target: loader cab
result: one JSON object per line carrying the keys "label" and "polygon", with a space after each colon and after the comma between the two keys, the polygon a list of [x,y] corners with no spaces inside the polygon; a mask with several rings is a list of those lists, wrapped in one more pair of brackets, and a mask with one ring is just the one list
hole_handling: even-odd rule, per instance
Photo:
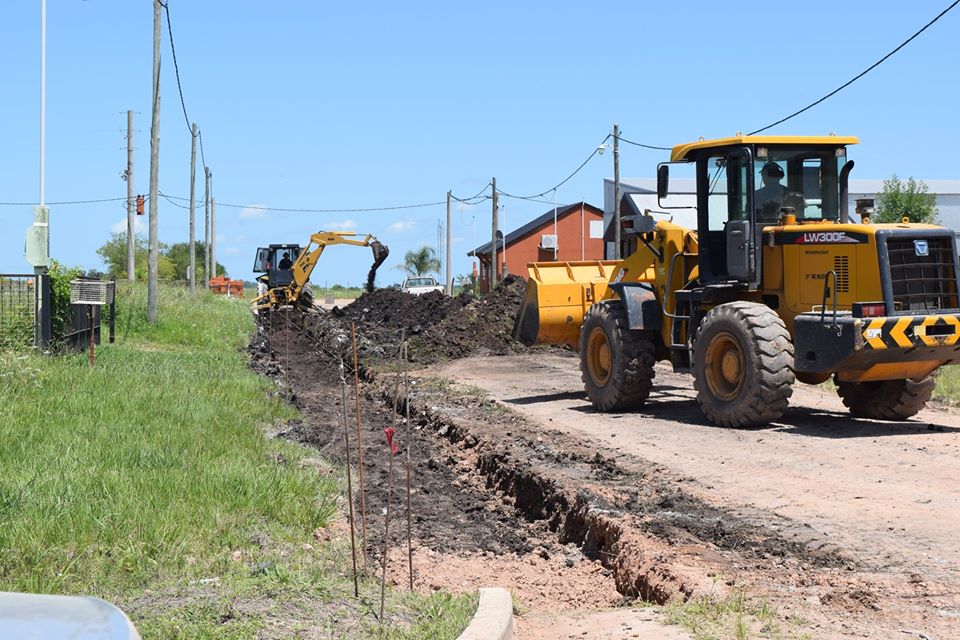
{"label": "loader cab", "polygon": [[[825,137],[796,138],[767,136],[742,137],[700,142],[674,147],[672,160],[695,164],[696,170],[700,282],[706,285],[725,283],[756,289],[762,287],[762,235],[764,226],[780,225],[784,214],[792,212],[798,222],[836,222],[845,217],[844,204],[847,174],[853,163],[847,163],[845,145],[857,143],[857,138]],[[658,169],[658,197],[663,198],[668,189],[668,162]]]}
{"label": "loader cab", "polygon": [[267,247],[258,247],[253,272],[266,274],[268,288],[282,287],[290,284],[293,280],[292,267],[301,251],[301,247],[296,244],[272,244]]}

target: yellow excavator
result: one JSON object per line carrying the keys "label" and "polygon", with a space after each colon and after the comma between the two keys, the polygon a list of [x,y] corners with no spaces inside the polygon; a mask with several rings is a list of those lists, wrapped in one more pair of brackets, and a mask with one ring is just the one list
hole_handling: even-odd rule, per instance
{"label": "yellow excavator", "polygon": [[514,338],[526,344],[565,344],[579,350],[582,377],[588,397],[599,411],[618,412],[642,406],[652,389],[655,361],[669,361],[675,371],[692,373],[700,410],[714,424],[733,427],[761,425],[778,420],[786,411],[795,381],[818,385],[832,377],[843,403],[855,416],[899,421],[915,415],[932,396],[937,368],[960,362],[960,289],[957,244],[953,231],[933,225],[908,223],[872,224],[867,215],[853,223],[848,212],[848,177],[854,164],[845,151],[859,139],[839,136],[739,136],[674,146],[670,161],[658,165],[657,204],[668,213],[678,198],[669,196],[670,165],[691,164],[696,176],[696,229],[687,228],[637,209],[631,198],[623,198],[622,234],[629,256],[619,261],[530,263],[526,294],[514,326]]}
{"label": "yellow excavator", "polygon": [[327,247],[339,244],[372,248],[374,261],[367,278],[366,289],[372,292],[376,271],[389,255],[389,249],[372,235],[356,238],[357,234],[352,232],[339,232],[321,231],[311,235],[305,248],[295,244],[273,244],[257,249],[253,271],[262,275],[258,277],[261,292],[253,303],[254,308],[260,310],[290,306],[308,309],[313,309],[313,299],[309,278],[321,255]]}

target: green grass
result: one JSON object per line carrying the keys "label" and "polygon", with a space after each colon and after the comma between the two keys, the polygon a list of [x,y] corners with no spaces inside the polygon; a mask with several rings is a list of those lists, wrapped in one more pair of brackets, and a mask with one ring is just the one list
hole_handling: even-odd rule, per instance
{"label": "green grass", "polygon": [[811,640],[811,636],[798,628],[806,624],[805,620],[792,616],[783,621],[778,611],[765,599],[748,600],[742,591],[736,591],[726,597],[703,596],[684,602],[674,602],[665,607],[667,623],[679,625],[689,630],[695,640],[746,640],[750,638],[761,638],[771,640]]}
{"label": "green grass", "polygon": [[956,366],[945,366],[940,369],[933,397],[936,400],[950,404],[960,404],[960,367]]}
{"label": "green grass", "polygon": [[359,287],[331,287],[327,288],[314,285],[313,294],[316,301],[323,302],[327,294],[337,299],[354,299],[358,298],[364,293],[364,289]]}
{"label": "green grass", "polygon": [[[339,470],[297,464],[309,451],[265,436],[261,427],[294,418],[295,412],[270,394],[271,384],[249,371],[243,349],[254,326],[246,303],[205,294],[192,297],[185,290],[161,289],[158,324],[147,325],[145,292],[139,288],[121,294],[116,344],[99,347],[95,368],[89,368],[85,354],[52,357],[0,351],[0,469],[0,590],[96,595],[116,602],[130,612],[145,638],[208,638],[297,637],[297,620],[308,626],[322,610],[337,612],[350,590],[345,576],[348,556],[340,546],[317,544],[312,533],[338,516]],[[391,596],[391,615],[399,619],[397,637],[426,637],[450,624],[462,627],[471,598]],[[367,609],[359,605],[348,608],[363,635],[374,635]],[[270,634],[279,619],[290,626]]]}

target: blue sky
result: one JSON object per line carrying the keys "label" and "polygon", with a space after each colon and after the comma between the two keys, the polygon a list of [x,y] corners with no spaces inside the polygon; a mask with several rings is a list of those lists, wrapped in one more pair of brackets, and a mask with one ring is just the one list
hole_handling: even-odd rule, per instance
{"label": "blue sky", "polygon": [[[302,242],[313,230],[341,228],[374,233],[392,248],[394,266],[408,249],[435,243],[437,219],[445,217],[445,206],[376,213],[244,213],[244,206],[345,209],[444,201],[447,189],[464,198],[478,192],[494,175],[507,193],[528,194],[547,190],[576,168],[618,121],[626,138],[661,146],[757,129],[818,98],[871,64],[946,7],[948,0],[899,3],[812,1],[792,3],[491,2],[357,3],[168,0],[188,115],[201,128],[218,202],[219,258],[234,277],[249,278],[255,246],[268,242]],[[148,193],[153,3],[146,0],[48,0],[47,201],[124,197],[126,109],[135,111],[136,191]],[[773,130],[776,134],[857,134],[855,178],[959,178],[957,109],[960,104],[960,7],[866,77],[820,106]],[[39,0],[19,0],[0,4],[0,40],[5,63],[0,74],[0,202],[34,202],[38,198],[39,78]],[[91,205],[51,206],[52,256],[66,264],[99,267],[95,250],[125,218],[123,201]],[[180,105],[164,26],[162,81],[160,190],[175,196],[188,196],[190,138]],[[469,272],[468,250],[490,236],[490,202],[453,209],[454,273]],[[23,233],[32,221],[32,206],[0,206],[0,272],[30,270],[23,257]],[[371,260],[367,252],[338,246],[321,260],[313,279],[318,283],[360,283]],[[612,175],[611,153],[595,159],[559,191],[560,203],[584,199],[602,206],[602,179]],[[621,170],[624,177],[651,177],[666,153],[623,146]],[[187,239],[187,211],[160,200],[160,241],[171,243]],[[547,209],[548,205],[503,199],[508,231]],[[400,270],[383,269],[381,283],[401,278]]]}

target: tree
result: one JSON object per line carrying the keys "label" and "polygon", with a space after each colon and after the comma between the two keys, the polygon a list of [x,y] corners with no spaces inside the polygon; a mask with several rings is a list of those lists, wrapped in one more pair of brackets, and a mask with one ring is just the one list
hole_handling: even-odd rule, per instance
{"label": "tree", "polygon": [[475,295],[477,291],[477,274],[473,273],[468,274],[461,274],[456,277],[457,284],[461,289],[461,291],[471,295]]}
{"label": "tree", "polygon": [[[168,246],[162,242],[159,246],[160,254],[158,258],[158,278],[162,280],[187,280],[187,273],[189,265],[189,243],[177,243]],[[107,242],[98,249],[97,253],[107,265],[108,274],[124,280],[127,275],[127,254],[126,233],[114,233]],[[135,239],[135,280],[142,281],[147,280],[148,260],[148,245],[145,238],[138,235]],[[205,250],[202,244],[196,244],[197,282],[203,282],[205,274],[203,269]],[[226,268],[218,261],[216,270],[218,275],[226,275]]]}
{"label": "tree", "polygon": [[401,268],[411,275],[421,276],[433,272],[439,272],[440,268],[440,262],[436,257],[433,249],[427,246],[424,246],[419,249],[407,251],[404,258],[404,263]]}
{"label": "tree", "polygon": [[905,182],[900,180],[894,175],[888,180],[884,180],[882,193],[877,197],[876,210],[873,222],[882,223],[900,222],[906,216],[912,223],[936,223],[939,211],[936,206],[936,194],[929,193],[927,185],[921,181],[917,182],[911,177]]}
{"label": "tree", "polygon": [[[98,249],[97,253],[106,264],[110,275],[122,279],[127,278],[127,241],[126,232],[111,234],[110,239]],[[134,238],[135,250],[135,280],[145,280],[147,276],[148,262],[148,246],[146,237],[138,235]]]}
{"label": "tree", "polygon": [[[190,261],[189,243],[183,242],[170,245],[163,254],[172,261],[174,268],[174,274],[173,278],[177,280],[187,280]],[[198,283],[204,281],[205,247],[202,243],[195,244],[197,276]],[[227,272],[224,266],[218,262],[215,275],[226,276]]]}

